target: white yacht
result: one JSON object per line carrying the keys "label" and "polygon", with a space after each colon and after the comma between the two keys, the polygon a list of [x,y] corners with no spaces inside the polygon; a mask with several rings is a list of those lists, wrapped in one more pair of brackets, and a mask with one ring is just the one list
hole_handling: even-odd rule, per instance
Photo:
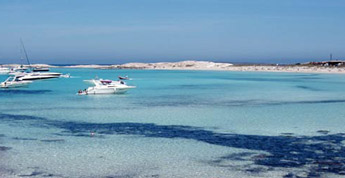
{"label": "white yacht", "polygon": [[[22,65],[20,67],[16,68],[13,69],[13,72],[10,73],[10,75],[21,76],[20,79],[21,80],[37,80],[44,79],[57,78],[61,76],[62,75],[61,73],[49,72],[35,72],[35,68],[32,69],[31,66],[29,58],[24,45],[23,41],[20,38],[21,45],[27,61],[28,65],[28,67],[26,67]],[[40,68],[43,69],[39,71],[49,71],[49,68]]]}
{"label": "white yacht", "polygon": [[30,81],[22,81],[21,78],[23,76],[10,76],[10,77],[5,80],[5,81],[0,84],[0,87],[3,88],[10,88],[19,87],[26,86],[28,84],[33,83]]}
{"label": "white yacht", "polygon": [[20,77],[21,80],[37,80],[46,79],[57,78],[61,76],[61,73],[51,72],[30,72],[28,73],[23,73],[19,74],[24,76]]}
{"label": "white yacht", "polygon": [[100,80],[94,79],[92,80],[83,80],[86,82],[93,84],[94,86],[87,89],[83,91],[80,90],[78,93],[79,95],[98,94],[122,94],[126,92],[130,89],[137,88],[134,86],[130,86],[126,85],[126,83],[122,81],[117,81],[98,79]]}

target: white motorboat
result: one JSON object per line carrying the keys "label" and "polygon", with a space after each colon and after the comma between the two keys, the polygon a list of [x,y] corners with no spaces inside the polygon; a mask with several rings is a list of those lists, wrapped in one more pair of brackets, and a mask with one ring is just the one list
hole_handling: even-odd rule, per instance
{"label": "white motorboat", "polygon": [[22,81],[21,78],[23,76],[10,76],[10,77],[5,80],[5,81],[0,84],[0,87],[3,88],[10,88],[19,87],[26,86],[28,84],[33,83],[30,81]]}
{"label": "white motorboat", "polygon": [[130,89],[137,88],[134,86],[130,86],[126,85],[126,83],[122,81],[116,81],[99,79],[99,80],[94,79],[92,80],[86,80],[84,81],[94,85],[93,87],[89,87],[89,88],[83,91],[80,90],[78,93],[79,95],[98,94],[122,94],[126,92]]}
{"label": "white motorboat", "polygon": [[24,76],[20,77],[21,80],[37,80],[46,79],[57,78],[61,76],[61,73],[49,72],[28,72],[30,73],[25,73],[19,74]]}
{"label": "white motorboat", "polygon": [[[12,73],[9,74],[12,75],[21,75],[20,80],[39,80],[44,79],[57,78],[61,76],[63,74],[59,73],[51,72],[35,72],[35,68],[31,71],[32,68],[31,67],[30,61],[23,42],[20,38],[20,40],[21,44],[29,67],[28,68],[21,65],[20,68],[14,68]],[[42,68],[43,67],[39,68],[42,69],[39,71],[47,71],[47,69],[49,70],[49,68]],[[28,70],[29,69],[31,70]]]}

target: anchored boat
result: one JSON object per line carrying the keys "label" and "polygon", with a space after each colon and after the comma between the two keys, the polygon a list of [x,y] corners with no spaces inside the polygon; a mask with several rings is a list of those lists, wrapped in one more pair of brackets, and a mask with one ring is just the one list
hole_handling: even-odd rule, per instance
{"label": "anchored boat", "polygon": [[78,93],[80,95],[99,94],[121,94],[125,93],[129,90],[137,87],[133,86],[128,86],[125,82],[121,81],[117,81],[98,79],[100,80],[94,79],[92,80],[84,80],[84,81],[94,85],[93,87],[90,87],[82,91],[81,89]]}
{"label": "anchored boat", "polygon": [[37,80],[46,79],[57,78],[61,76],[61,73],[49,72],[31,72],[27,73],[23,73],[20,75],[24,75],[21,78],[21,80]]}
{"label": "anchored boat", "polygon": [[50,70],[49,68],[45,67],[35,67],[34,69],[33,67],[33,72],[46,72]]}
{"label": "anchored boat", "polygon": [[23,76],[10,76],[10,77],[5,80],[5,81],[0,84],[0,87],[3,88],[9,88],[22,87],[27,85],[33,82],[31,81],[25,81],[21,80],[21,77]]}

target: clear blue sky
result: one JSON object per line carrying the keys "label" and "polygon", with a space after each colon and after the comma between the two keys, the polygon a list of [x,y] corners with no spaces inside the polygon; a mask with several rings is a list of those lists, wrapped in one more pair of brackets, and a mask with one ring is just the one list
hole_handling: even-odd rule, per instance
{"label": "clear blue sky", "polygon": [[187,60],[187,59],[238,62],[291,62],[328,59],[331,52],[335,58],[345,59],[345,0],[78,0],[0,0],[0,63],[20,63],[19,37],[23,39],[32,63],[101,63],[105,64],[110,63],[172,61]]}

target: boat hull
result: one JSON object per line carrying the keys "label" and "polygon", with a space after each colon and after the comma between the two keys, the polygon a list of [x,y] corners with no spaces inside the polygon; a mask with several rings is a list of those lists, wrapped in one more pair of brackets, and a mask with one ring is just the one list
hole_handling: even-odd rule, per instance
{"label": "boat hull", "polygon": [[96,85],[94,87],[90,87],[85,91],[77,93],[80,95],[97,94],[122,94],[126,93],[129,90],[133,88],[137,88],[134,86],[130,86],[126,85],[123,81],[119,81],[105,80],[101,79],[99,80],[84,80],[84,82],[85,82]]}
{"label": "boat hull", "polygon": [[85,91],[80,94],[92,95],[101,94],[114,94],[115,92],[116,91],[112,88],[100,87],[90,87]]}
{"label": "boat hull", "polygon": [[54,78],[59,78],[56,76],[31,76],[27,77],[29,76],[26,76],[19,78],[24,81],[37,80],[49,79]]}
{"label": "boat hull", "polygon": [[49,68],[34,68],[33,71],[36,72],[46,72],[50,70]]}
{"label": "boat hull", "polygon": [[27,81],[21,81],[19,82],[2,82],[0,85],[1,88],[14,88],[27,86],[29,84],[33,82]]}
{"label": "boat hull", "polygon": [[129,89],[136,88],[131,86],[125,87],[100,87],[94,86],[96,87],[89,87],[87,90],[77,94],[82,95],[96,95],[101,94],[99,95],[106,94],[122,94],[126,93]]}
{"label": "boat hull", "polygon": [[34,72],[35,73],[30,73],[24,74],[26,73],[19,74],[24,76],[20,77],[20,80],[24,80],[28,81],[33,80],[39,80],[46,79],[57,78],[61,76],[61,73],[57,73],[51,72],[46,73]]}

